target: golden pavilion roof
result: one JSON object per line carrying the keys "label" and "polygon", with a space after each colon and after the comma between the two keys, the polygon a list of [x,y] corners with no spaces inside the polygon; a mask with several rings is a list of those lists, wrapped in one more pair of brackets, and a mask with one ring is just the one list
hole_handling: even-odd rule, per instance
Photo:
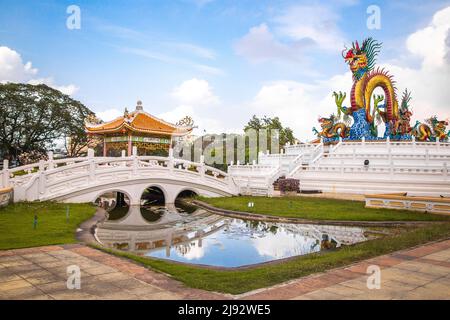
{"label": "golden pavilion roof", "polygon": [[138,101],[138,106],[134,112],[128,112],[125,110],[124,115],[108,122],[97,124],[92,124],[88,122],[85,123],[86,132],[93,134],[100,134],[124,132],[128,130],[134,132],[156,134],[176,136],[186,135],[192,131],[192,126],[180,126],[172,124],[156,117],[144,111]]}

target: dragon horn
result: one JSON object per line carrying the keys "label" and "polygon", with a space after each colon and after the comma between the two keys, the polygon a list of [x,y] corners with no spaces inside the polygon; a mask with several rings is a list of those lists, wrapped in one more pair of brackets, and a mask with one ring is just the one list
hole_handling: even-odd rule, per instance
{"label": "dragon horn", "polygon": [[341,53],[342,56],[345,60],[345,52],[347,51],[347,47],[345,45],[344,48]]}
{"label": "dragon horn", "polygon": [[358,41],[356,41],[356,47],[357,51],[360,51],[360,49]]}

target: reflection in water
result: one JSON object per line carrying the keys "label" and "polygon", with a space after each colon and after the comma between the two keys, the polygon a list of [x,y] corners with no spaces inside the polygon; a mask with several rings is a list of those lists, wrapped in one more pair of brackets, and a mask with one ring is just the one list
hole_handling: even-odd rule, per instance
{"label": "reflection in water", "polygon": [[97,230],[97,235],[99,239],[105,246],[134,252],[142,255],[173,260],[182,262],[227,267],[234,267],[258,263],[316,252],[366,240],[363,229],[355,227],[274,223],[226,218],[212,214],[200,208],[191,214],[179,213],[176,220],[141,226],[122,226],[111,223],[100,226]]}
{"label": "reflection in water", "polygon": [[103,194],[95,200],[95,204],[103,208],[107,211],[108,215],[108,220],[117,220],[121,219],[126,216],[129,210],[129,205],[130,203],[128,197],[124,193],[120,192],[109,192],[104,194]]}

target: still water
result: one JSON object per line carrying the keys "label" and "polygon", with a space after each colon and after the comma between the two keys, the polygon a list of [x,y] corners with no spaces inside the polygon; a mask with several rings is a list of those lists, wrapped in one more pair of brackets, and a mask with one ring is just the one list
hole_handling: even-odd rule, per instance
{"label": "still water", "polygon": [[176,211],[165,210],[160,207],[147,211],[141,211],[142,216],[146,215],[145,222],[138,225],[125,225],[115,221],[108,221],[99,226],[96,233],[98,239],[105,246],[132,252],[145,256],[176,261],[184,263],[197,264],[221,267],[236,267],[260,263],[337,248],[341,246],[361,242],[366,240],[364,229],[356,227],[278,223],[272,223],[257,221],[229,218],[213,214],[202,209],[184,208],[177,206]]}

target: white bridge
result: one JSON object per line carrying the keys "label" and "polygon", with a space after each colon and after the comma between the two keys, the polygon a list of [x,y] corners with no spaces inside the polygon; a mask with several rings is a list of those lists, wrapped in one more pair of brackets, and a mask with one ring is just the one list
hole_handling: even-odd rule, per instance
{"label": "white bridge", "polygon": [[188,190],[200,195],[212,197],[234,195],[238,193],[238,188],[231,177],[227,173],[204,164],[203,156],[199,163],[175,158],[171,149],[168,157],[138,156],[135,147],[132,156],[126,158],[123,151],[122,157],[94,157],[94,152],[90,149],[87,157],[63,159],[53,159],[52,153],[49,153],[49,160],[37,163],[8,169],[8,161],[4,159],[2,174],[1,187],[14,187],[14,201],[44,201],[49,200],[78,203],[85,202],[93,202],[101,195],[108,192],[122,192],[128,197],[131,205],[139,205],[143,191],[150,187],[158,187],[164,194],[165,204],[173,204],[180,192]]}

